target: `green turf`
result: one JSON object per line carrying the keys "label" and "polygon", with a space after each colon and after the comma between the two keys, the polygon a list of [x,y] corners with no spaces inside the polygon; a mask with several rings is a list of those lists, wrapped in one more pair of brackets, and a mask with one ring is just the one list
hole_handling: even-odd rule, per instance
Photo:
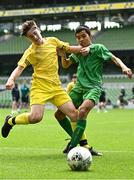
{"label": "green turf", "polygon": [[[105,155],[102,157],[93,157],[93,161],[90,170],[86,172],[74,172],[70,170],[68,166],[66,160],[66,156],[62,152],[63,149],[67,142],[66,143],[65,138],[69,137],[64,132],[59,126],[53,116],[53,111],[47,110],[45,115],[43,121],[37,124],[31,125],[21,126],[21,125],[14,127],[14,128],[7,139],[5,139],[0,136],[0,179],[68,179],[107,179],[134,179],[134,110],[113,109],[115,110],[109,110],[108,113],[101,112],[96,114],[96,110],[93,110],[88,118],[88,122],[86,131],[88,138],[93,146],[98,150],[99,150]],[[4,116],[9,113],[9,110],[4,109],[0,109],[0,125],[2,126],[4,120]]]}

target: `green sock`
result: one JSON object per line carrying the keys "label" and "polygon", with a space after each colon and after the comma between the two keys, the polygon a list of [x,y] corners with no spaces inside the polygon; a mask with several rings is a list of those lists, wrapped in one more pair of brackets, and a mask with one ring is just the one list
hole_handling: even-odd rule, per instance
{"label": "green sock", "polygon": [[78,142],[79,143],[84,131],[86,127],[86,120],[78,120],[76,129],[75,130],[72,136],[71,142],[70,146],[74,147],[77,146]]}
{"label": "green sock", "polygon": [[70,121],[66,116],[63,120],[58,120],[59,123],[62,128],[71,136],[72,136],[73,132]]}

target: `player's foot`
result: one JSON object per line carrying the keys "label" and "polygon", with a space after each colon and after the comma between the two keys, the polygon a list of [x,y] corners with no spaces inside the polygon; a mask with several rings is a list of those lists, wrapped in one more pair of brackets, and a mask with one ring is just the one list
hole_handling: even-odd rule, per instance
{"label": "player's foot", "polygon": [[105,113],[109,112],[105,109],[104,112]]}
{"label": "player's foot", "polygon": [[71,140],[67,145],[63,151],[63,153],[67,154],[67,152],[68,154],[70,150],[74,148],[74,147],[71,146]]}
{"label": "player's foot", "polygon": [[99,152],[94,149],[93,148],[92,146],[90,149],[89,147],[89,150],[93,157],[94,156],[102,156],[103,154]]}
{"label": "player's foot", "polygon": [[4,125],[2,126],[1,133],[4,138],[6,138],[8,135],[13,126],[11,126],[8,122],[8,121],[11,117],[9,114],[5,119]]}
{"label": "player's foot", "polygon": [[68,153],[68,151],[71,141],[67,144],[67,145],[63,151],[63,153]]}
{"label": "player's foot", "polygon": [[[91,148],[88,148],[92,155],[93,156],[102,156],[103,154],[99,152],[94,149],[92,148],[94,147],[89,147]],[[65,154],[69,152],[72,148],[70,149],[69,150],[70,146],[71,140],[67,145],[63,151],[64,154],[65,152]]]}
{"label": "player's foot", "polygon": [[70,145],[67,150],[67,152],[68,154],[70,150],[74,148],[75,147],[73,147]]}

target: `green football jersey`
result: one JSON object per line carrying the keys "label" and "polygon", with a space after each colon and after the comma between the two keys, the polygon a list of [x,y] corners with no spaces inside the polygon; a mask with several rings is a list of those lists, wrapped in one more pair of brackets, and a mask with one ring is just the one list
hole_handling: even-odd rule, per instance
{"label": "green football jersey", "polygon": [[76,87],[83,88],[81,89],[85,90],[88,88],[97,87],[97,86],[101,87],[103,82],[103,66],[104,62],[109,61],[111,60],[112,54],[104,45],[100,44],[92,44],[90,47],[90,51],[88,55],[84,56],[80,54],[71,54],[69,58],[75,63],[78,63],[77,76],[77,80]]}

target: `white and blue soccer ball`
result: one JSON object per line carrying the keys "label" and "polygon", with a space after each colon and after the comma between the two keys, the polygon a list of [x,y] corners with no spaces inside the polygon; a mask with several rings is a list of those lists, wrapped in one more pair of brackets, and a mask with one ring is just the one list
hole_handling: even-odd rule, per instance
{"label": "white and blue soccer ball", "polygon": [[71,169],[71,170],[76,171],[87,171],[91,165],[92,161],[92,156],[90,152],[87,148],[81,147],[76,147],[72,149],[71,149],[68,154],[67,156],[67,160],[68,164]]}

